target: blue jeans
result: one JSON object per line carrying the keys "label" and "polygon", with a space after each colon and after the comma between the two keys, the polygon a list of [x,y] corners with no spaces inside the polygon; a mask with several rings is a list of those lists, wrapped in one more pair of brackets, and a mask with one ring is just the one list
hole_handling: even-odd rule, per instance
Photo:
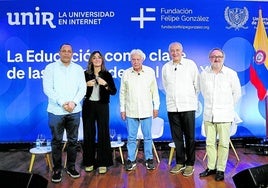
{"label": "blue jeans", "polygon": [[49,125],[51,131],[52,137],[51,146],[52,144],[52,158],[54,166],[53,169],[54,171],[63,169],[62,168],[62,145],[64,129],[66,129],[67,141],[67,169],[75,167],[76,158],[77,154],[77,150],[78,130],[80,122],[80,113],[76,113],[64,115],[55,115],[51,113],[48,113],[48,117]]}
{"label": "blue jeans", "polygon": [[137,145],[136,138],[137,140],[137,134],[139,126],[141,126],[141,128],[144,138],[144,152],[145,158],[146,160],[151,159],[153,159],[152,148],[152,136],[151,132],[152,122],[152,117],[139,119],[140,118],[131,118],[127,117],[126,119],[128,134],[128,141],[127,145],[128,155],[128,160],[133,161],[135,160],[135,156]]}

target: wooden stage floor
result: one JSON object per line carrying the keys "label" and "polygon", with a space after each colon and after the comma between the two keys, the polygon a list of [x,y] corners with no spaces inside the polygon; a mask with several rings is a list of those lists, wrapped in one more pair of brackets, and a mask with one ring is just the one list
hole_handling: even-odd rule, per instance
{"label": "wooden stage floor", "polygon": [[[206,163],[203,159],[205,152],[204,148],[197,148],[196,153],[196,157],[195,170],[193,176],[189,177],[185,177],[181,174],[174,175],[169,173],[170,168],[174,166],[175,160],[172,160],[171,166],[168,165],[169,148],[158,150],[158,152],[160,159],[160,164],[155,161],[156,169],[152,171],[148,171],[144,165],[143,154],[142,148],[139,152],[137,158],[137,166],[136,170],[128,172],[124,170],[124,164],[122,166],[118,151],[116,153],[116,157],[114,165],[108,169],[107,173],[103,175],[98,174],[98,171],[94,171],[90,173],[86,173],[81,166],[82,158],[81,152],[78,152],[77,163],[77,170],[81,173],[81,177],[77,179],[74,179],[68,176],[64,170],[63,173],[62,182],[55,184],[51,182],[51,177],[52,173],[48,170],[43,156],[36,156],[36,160],[33,167],[33,173],[41,175],[48,180],[48,188],[178,188],[182,187],[193,188],[197,187],[200,188],[231,188],[235,187],[232,177],[239,172],[246,169],[268,164],[268,155],[258,155],[254,150],[242,147],[236,148],[241,161],[238,162],[231,148],[230,149],[229,157],[224,181],[218,182],[214,181],[214,176],[210,176],[205,178],[199,178],[199,173],[206,169]],[[1,151],[0,156],[1,161],[0,166],[0,170],[20,172],[28,173],[28,171],[31,155],[27,149],[13,149],[15,150]],[[123,148],[124,157],[126,158],[126,148]]]}

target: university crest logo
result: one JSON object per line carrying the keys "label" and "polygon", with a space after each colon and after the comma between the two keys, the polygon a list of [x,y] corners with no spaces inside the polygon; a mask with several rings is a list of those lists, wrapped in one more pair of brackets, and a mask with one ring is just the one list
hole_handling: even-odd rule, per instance
{"label": "university crest logo", "polygon": [[244,26],[248,20],[249,14],[247,9],[245,6],[243,9],[239,8],[232,8],[226,7],[225,12],[224,10],[224,15],[225,19],[230,26],[225,27],[228,29],[234,28],[235,30],[239,30],[241,28],[246,29],[249,27]]}

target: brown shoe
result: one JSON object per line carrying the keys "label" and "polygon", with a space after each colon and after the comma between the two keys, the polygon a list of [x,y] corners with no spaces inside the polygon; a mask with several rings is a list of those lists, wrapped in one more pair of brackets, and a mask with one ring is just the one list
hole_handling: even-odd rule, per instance
{"label": "brown shoe", "polygon": [[184,165],[180,164],[176,164],[176,166],[171,169],[170,172],[170,173],[177,174],[184,170],[186,167]]}
{"label": "brown shoe", "polygon": [[184,174],[182,175],[187,177],[192,175],[194,171],[194,167],[192,166],[186,166],[186,167],[183,173]]}

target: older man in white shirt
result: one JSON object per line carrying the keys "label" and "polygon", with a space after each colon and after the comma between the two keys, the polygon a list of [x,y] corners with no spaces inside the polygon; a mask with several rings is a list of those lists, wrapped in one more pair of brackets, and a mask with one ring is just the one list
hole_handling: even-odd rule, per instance
{"label": "older man in white shirt", "polygon": [[[225,55],[223,51],[219,48],[215,48],[210,51],[209,56],[211,66],[207,67],[200,75],[200,90],[204,99],[204,108],[203,119],[205,128],[206,138],[206,151],[208,156],[208,160],[207,169],[203,172],[198,175],[201,177],[205,177],[216,173],[215,180],[220,181],[224,180],[224,173],[228,157],[229,149],[230,130],[231,124],[235,118],[235,106],[240,98],[241,96],[241,87],[239,79],[236,72],[228,67],[224,66],[224,61]],[[216,144],[217,134],[219,139],[218,148],[217,148]]]}
{"label": "older man in white shirt", "polygon": [[175,174],[182,172],[184,176],[190,176],[194,173],[195,153],[195,111],[197,110],[198,102],[197,98],[198,94],[198,69],[194,61],[183,57],[183,48],[181,43],[177,42],[174,42],[169,45],[169,53],[172,60],[168,62],[163,66],[162,71],[162,78],[163,86],[166,92],[166,102],[168,114],[172,137],[175,144],[176,150],[176,165],[169,172]]}
{"label": "older man in white shirt", "polygon": [[128,133],[128,141],[127,145],[128,155],[128,159],[126,165],[126,170],[131,170],[135,169],[136,165],[135,153],[137,145],[136,142],[138,128],[140,125],[144,138],[144,152],[146,161],[146,165],[147,169],[151,170],[155,168],[153,161],[152,146],[152,136],[151,131],[152,121],[152,117],[154,118],[158,116],[158,112],[160,103],[157,82],[156,83],[155,71],[151,68],[142,64],[145,58],[144,53],[139,49],[133,49],[130,53],[132,67],[124,71],[124,73],[121,79],[120,94],[120,106],[121,118],[126,121]]}

